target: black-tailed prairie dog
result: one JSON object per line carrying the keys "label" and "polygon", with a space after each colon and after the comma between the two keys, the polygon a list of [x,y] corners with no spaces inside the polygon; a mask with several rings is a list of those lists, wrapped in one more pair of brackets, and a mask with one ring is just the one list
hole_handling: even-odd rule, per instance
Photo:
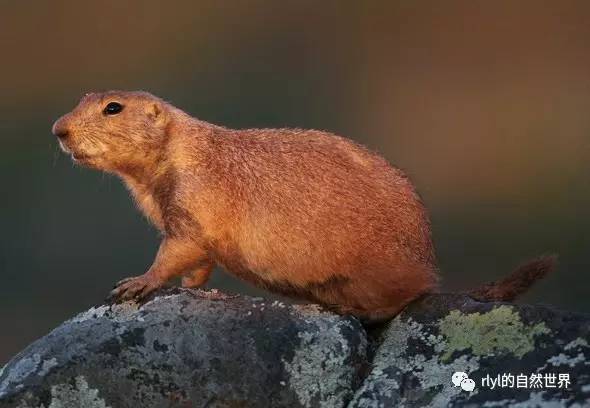
{"label": "black-tailed prairie dog", "polygon": [[[153,264],[145,274],[120,281],[111,295],[118,300],[141,299],[173,277],[181,275],[184,287],[198,287],[206,283],[214,266],[218,264],[243,280],[276,293],[319,303],[341,313],[349,313],[368,320],[380,320],[396,315],[410,300],[437,289],[437,270],[428,215],[410,180],[382,157],[347,139],[322,131],[294,129],[258,129],[234,130],[200,121],[149,93],[111,91],[87,94],[73,110],[56,121],[52,129],[61,146],[77,163],[116,174],[124,180],[141,210],[162,233],[163,239]],[[473,291],[480,299],[513,299],[550,269],[554,261],[552,257],[544,257],[525,265],[503,281]]]}

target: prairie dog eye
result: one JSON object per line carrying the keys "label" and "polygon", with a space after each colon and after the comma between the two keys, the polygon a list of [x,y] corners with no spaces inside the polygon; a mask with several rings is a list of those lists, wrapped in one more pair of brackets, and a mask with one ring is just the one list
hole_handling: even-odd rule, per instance
{"label": "prairie dog eye", "polygon": [[121,112],[124,106],[117,102],[111,102],[106,105],[106,106],[102,112],[106,115],[115,115]]}

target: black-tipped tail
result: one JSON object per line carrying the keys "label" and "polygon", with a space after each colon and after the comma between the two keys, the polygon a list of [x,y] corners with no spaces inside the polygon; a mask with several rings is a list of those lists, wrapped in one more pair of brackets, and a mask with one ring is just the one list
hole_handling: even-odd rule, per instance
{"label": "black-tipped tail", "polygon": [[524,293],[537,281],[556,269],[557,263],[557,255],[546,255],[532,260],[520,266],[507,277],[496,282],[488,283],[466,293],[477,300],[486,301],[511,301]]}

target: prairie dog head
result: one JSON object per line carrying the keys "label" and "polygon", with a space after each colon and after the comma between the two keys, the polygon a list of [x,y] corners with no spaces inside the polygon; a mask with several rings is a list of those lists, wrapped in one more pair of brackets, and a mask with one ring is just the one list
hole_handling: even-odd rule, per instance
{"label": "prairie dog head", "polygon": [[90,93],[85,95],[74,109],[57,120],[52,127],[52,132],[56,136],[63,151],[72,155],[73,161],[87,166],[109,171],[124,171],[131,168],[144,166],[146,162],[158,157],[166,141],[170,113],[168,104],[147,92],[132,92],[110,91],[103,93]]}

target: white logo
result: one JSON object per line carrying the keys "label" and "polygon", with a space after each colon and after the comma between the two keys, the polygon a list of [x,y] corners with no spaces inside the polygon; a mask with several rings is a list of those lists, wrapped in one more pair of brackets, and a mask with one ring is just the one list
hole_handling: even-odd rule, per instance
{"label": "white logo", "polygon": [[468,391],[469,392],[473,391],[475,387],[475,383],[473,380],[469,379],[467,374],[463,372],[455,372],[452,376],[452,382],[455,387],[459,387],[460,386],[464,391]]}

